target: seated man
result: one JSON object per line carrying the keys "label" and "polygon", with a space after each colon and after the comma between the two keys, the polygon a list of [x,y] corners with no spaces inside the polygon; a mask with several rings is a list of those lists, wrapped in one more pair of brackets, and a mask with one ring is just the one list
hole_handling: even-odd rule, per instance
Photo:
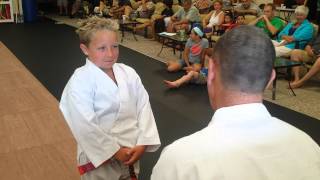
{"label": "seated man", "polygon": [[263,92],[266,87],[271,84],[275,77],[275,72],[273,68],[275,53],[272,43],[267,35],[252,26],[239,26],[221,37],[214,48],[212,57],[209,61],[207,82],[209,99],[211,106],[215,111],[210,123],[207,127],[193,134],[177,140],[163,150],[158,161],[153,169],[151,180],[278,180],[318,180],[320,176],[320,147],[310,136],[293,126],[271,115],[263,103]]}
{"label": "seated man", "polygon": [[279,31],[280,30],[284,27],[285,23],[279,18],[274,16],[275,7],[273,4],[269,3],[264,6],[263,13],[264,14],[259,17],[249,24],[251,25],[255,25],[255,26],[263,29],[266,34],[270,37],[272,37],[276,35]]}
{"label": "seated man", "polygon": [[292,89],[293,88],[297,88],[303,85],[305,81],[309,79],[319,71],[320,67],[319,68],[320,63],[319,59],[320,53],[320,35],[318,35],[314,40],[307,44],[307,45],[304,50],[296,49],[292,50],[291,55],[291,60],[301,62],[314,62],[315,60],[315,64],[313,66],[305,76],[301,79],[300,78],[300,71],[301,67],[293,67],[292,70],[294,74],[294,80],[291,84]]}
{"label": "seated man", "polygon": [[279,33],[276,41],[273,41],[275,48],[277,57],[284,56],[290,56],[291,51],[294,49],[304,49],[307,43],[312,39],[313,35],[313,27],[311,23],[306,19],[308,14],[309,10],[307,7],[302,5],[303,6],[298,6],[295,10],[295,15],[296,19],[291,22]]}
{"label": "seated man", "polygon": [[184,29],[187,31],[189,31],[191,27],[191,23],[199,22],[201,21],[199,12],[197,8],[193,6],[192,5],[192,0],[184,0],[182,6],[184,7],[180,9],[171,17],[169,24],[168,22],[167,32],[174,32]]}
{"label": "seated man", "polygon": [[109,15],[114,17],[115,18],[119,19],[122,15],[126,15],[124,16],[129,17],[131,10],[132,12],[131,4],[130,0],[118,0],[118,4],[110,9],[110,11]]}
{"label": "seated man", "polygon": [[155,4],[151,1],[153,0],[142,0],[138,2],[139,5],[136,11],[137,14],[139,18],[150,18],[150,17],[152,14],[155,8]]}
{"label": "seated man", "polygon": [[258,6],[258,5],[252,2],[252,0],[241,0],[241,3],[235,7],[234,12],[238,15],[251,15],[260,16],[261,12],[261,10]]}

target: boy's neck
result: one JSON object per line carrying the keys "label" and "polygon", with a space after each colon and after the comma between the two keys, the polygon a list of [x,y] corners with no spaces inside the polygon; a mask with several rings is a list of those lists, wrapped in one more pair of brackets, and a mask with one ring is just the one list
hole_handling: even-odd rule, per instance
{"label": "boy's neck", "polygon": [[201,41],[201,38],[197,39],[193,40],[197,43]]}

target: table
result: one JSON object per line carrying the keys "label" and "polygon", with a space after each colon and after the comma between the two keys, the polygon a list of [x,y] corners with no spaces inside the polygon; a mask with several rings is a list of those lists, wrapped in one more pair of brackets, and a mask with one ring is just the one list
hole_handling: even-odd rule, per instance
{"label": "table", "polygon": [[290,21],[291,14],[292,15],[295,11],[295,9],[286,8],[280,7],[276,7],[276,11],[280,12],[279,13],[280,18],[281,17],[281,13],[286,21]]}
{"label": "table", "polygon": [[[187,41],[189,37],[188,35],[182,36],[178,36],[180,35],[170,33],[162,32],[163,33],[158,33],[159,38],[163,39],[162,40],[162,46],[160,52],[159,51],[158,56],[160,55],[165,45],[166,46],[173,48],[174,53],[175,55],[175,49],[179,50],[180,52],[180,58],[182,58],[182,52],[184,49],[185,44]],[[178,49],[177,47],[178,45]]]}
{"label": "table", "polygon": [[[285,69],[291,68],[296,66],[300,66],[304,64],[303,63],[294,61],[292,61],[288,59],[281,57],[277,57],[275,60],[274,64],[274,68],[276,72],[276,76],[273,82],[272,93],[272,100],[275,100],[276,96],[276,90],[277,80],[279,72],[279,69]],[[290,85],[290,79],[288,79],[288,82],[289,88],[293,94],[295,97],[296,95]],[[290,77],[290,72],[289,75]]]}
{"label": "table", "polygon": [[136,41],[138,41],[135,35],[135,31],[133,30],[134,26],[135,28],[137,24],[141,24],[139,22],[130,20],[126,20],[120,19],[119,22],[119,27],[122,35],[121,38],[121,44],[123,41],[124,36],[124,32],[125,30],[129,31],[127,30],[131,31],[133,36]]}

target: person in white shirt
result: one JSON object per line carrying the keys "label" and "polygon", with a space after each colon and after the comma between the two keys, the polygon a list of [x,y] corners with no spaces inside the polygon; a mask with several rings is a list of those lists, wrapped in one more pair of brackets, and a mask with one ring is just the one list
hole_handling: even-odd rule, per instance
{"label": "person in white shirt", "polygon": [[264,32],[252,26],[240,26],[222,35],[215,46],[211,60],[209,59],[207,85],[211,107],[216,110],[209,125],[205,128],[193,134],[175,141],[164,149],[152,172],[151,180],[318,180],[320,176],[320,148],[307,134],[300,130],[271,115],[262,103],[264,89],[271,84],[275,76],[275,72],[272,68],[275,57],[275,52],[272,42]]}
{"label": "person in white shirt", "polygon": [[87,57],[85,65],[75,70],[67,84],[63,92],[60,104],[60,108],[78,144],[78,167],[82,180],[110,180],[127,179],[135,177],[139,172],[139,165],[138,161],[142,154],[146,151],[152,152],[158,149],[160,145],[160,141],[154,117],[151,108],[148,95],[137,73],[130,67],[117,62],[119,51],[118,38],[117,33],[119,26],[114,20],[93,17],[84,21],[77,30],[80,40],[80,47],[82,51]]}

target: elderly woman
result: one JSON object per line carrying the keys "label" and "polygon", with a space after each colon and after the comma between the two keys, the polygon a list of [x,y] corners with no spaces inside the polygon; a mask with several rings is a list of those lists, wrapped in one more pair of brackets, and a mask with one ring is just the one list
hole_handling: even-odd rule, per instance
{"label": "elderly woman", "polygon": [[218,0],[217,0],[213,2],[214,9],[203,19],[202,24],[202,25],[207,36],[210,36],[213,30],[218,30],[219,26],[224,22],[224,13],[222,9],[223,4],[222,1]]}
{"label": "elderly woman", "polygon": [[308,42],[312,39],[313,33],[313,27],[311,23],[306,19],[307,16],[309,11],[308,7],[304,6],[298,6],[295,10],[295,15],[296,17],[294,21],[289,23],[282,31],[278,34],[277,41],[273,41],[275,48],[277,57],[284,56],[289,56],[292,50],[295,49],[304,49],[304,48]]}

